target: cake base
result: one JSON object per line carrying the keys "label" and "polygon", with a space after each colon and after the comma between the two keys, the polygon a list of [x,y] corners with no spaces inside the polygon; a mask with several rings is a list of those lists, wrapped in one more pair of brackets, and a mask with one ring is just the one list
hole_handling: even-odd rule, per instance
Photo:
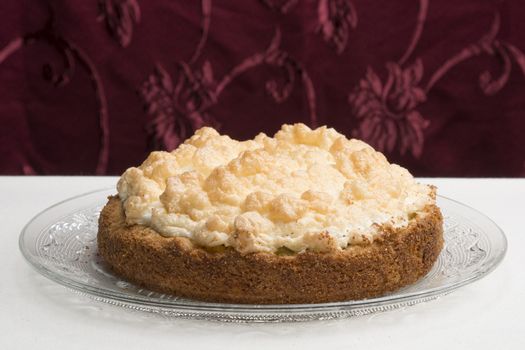
{"label": "cake base", "polygon": [[426,207],[424,213],[411,220],[409,225],[404,229],[381,228],[382,235],[371,244],[350,246],[346,249],[325,253],[307,251],[291,255],[280,255],[269,253],[252,253],[244,255],[231,248],[221,250],[199,247],[185,237],[164,237],[149,227],[126,224],[123,208],[118,197],[111,197],[99,216],[98,246],[99,254],[117,275],[133,283],[156,291],[204,301],[255,304],[294,304],[331,302],[376,297],[414,283],[431,269],[443,246],[443,219],[438,207],[434,205]]}

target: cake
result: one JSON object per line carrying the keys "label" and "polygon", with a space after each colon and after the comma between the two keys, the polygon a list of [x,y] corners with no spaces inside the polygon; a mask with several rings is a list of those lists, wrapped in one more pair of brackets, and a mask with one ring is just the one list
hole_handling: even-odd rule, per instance
{"label": "cake", "polygon": [[118,182],[116,195],[110,197],[99,218],[98,252],[115,274],[138,285],[157,291],[198,300],[217,302],[263,304],[319,303],[376,297],[416,282],[431,269],[443,246],[443,219],[436,202],[436,187],[418,183],[406,169],[388,162],[384,156],[362,141],[347,138],[333,129],[322,127],[313,130],[303,124],[285,125],[272,138],[261,133],[252,140],[237,141],[208,127],[202,128],[172,152],[152,152],[140,166],[127,169]]}

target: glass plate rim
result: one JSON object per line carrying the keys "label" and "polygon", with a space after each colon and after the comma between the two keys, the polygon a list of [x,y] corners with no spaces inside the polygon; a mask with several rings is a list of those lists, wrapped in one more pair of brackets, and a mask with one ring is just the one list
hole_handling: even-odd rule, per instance
{"label": "glass plate rim", "polygon": [[24,225],[19,236],[19,249],[22,255],[32,268],[48,279],[70,289],[91,296],[109,299],[128,304],[137,304],[143,306],[165,309],[184,310],[195,312],[249,312],[254,313],[269,312],[286,312],[290,313],[301,312],[312,312],[321,311],[325,312],[381,306],[390,303],[401,304],[422,298],[435,297],[447,294],[463,286],[479,280],[494,271],[501,263],[506,255],[508,247],[508,241],[504,232],[491,218],[477,209],[454,199],[437,194],[437,197],[463,207],[481,216],[491,224],[501,240],[502,251],[488,268],[477,274],[472,275],[466,278],[440,286],[418,291],[401,294],[393,293],[375,298],[325,303],[301,304],[243,304],[208,302],[197,300],[191,300],[199,304],[190,304],[176,300],[165,302],[156,302],[146,297],[131,295],[124,292],[108,291],[58,275],[34,259],[24,247],[24,239],[31,224],[50,210],[80,198],[110,191],[115,191],[114,187],[105,187],[66,198],[38,212]]}

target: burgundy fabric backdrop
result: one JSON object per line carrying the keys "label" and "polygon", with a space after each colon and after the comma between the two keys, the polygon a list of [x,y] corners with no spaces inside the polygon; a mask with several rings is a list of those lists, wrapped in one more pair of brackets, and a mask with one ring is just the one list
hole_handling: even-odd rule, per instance
{"label": "burgundy fabric backdrop", "polygon": [[0,2],[0,174],[119,174],[128,166],[139,164],[152,149],[172,149],[202,125],[211,125],[235,138],[250,138],[260,131],[273,134],[282,123],[303,122],[311,126],[326,124],[349,136],[361,138],[384,152],[390,160],[402,164],[419,176],[525,176],[525,3],[516,1],[444,0],[440,1],[420,0],[375,1],[361,0],[203,0],[199,1],[91,0],[62,1],[4,0]]}

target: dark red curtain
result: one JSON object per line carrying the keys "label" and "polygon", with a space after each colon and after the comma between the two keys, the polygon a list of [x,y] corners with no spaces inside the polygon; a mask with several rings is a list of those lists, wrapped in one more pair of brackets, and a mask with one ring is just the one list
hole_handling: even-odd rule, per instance
{"label": "dark red curtain", "polygon": [[251,138],[261,130],[271,135],[284,123],[303,122],[313,127],[326,124],[351,137],[361,138],[419,176],[525,176],[525,4],[517,1],[429,0],[368,1],[364,0],[211,0],[189,1],[99,0],[5,0],[0,2],[0,174],[119,174],[127,167],[139,164],[153,149],[172,149],[200,127],[208,124],[237,139]]}

